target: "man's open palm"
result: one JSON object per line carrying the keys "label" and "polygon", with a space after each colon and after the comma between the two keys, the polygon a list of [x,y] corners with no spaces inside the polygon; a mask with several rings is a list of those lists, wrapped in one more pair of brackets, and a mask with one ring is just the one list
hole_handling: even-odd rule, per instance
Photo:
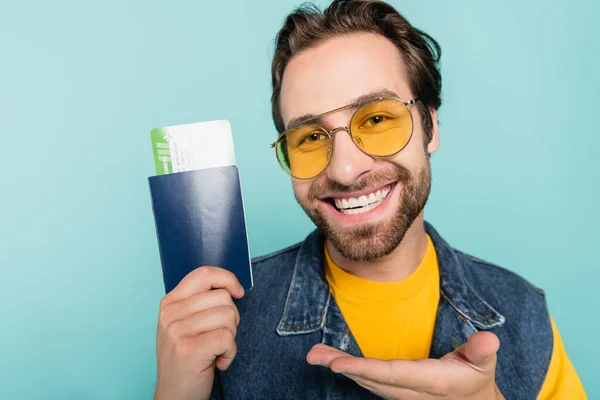
{"label": "man's open palm", "polygon": [[388,399],[461,399],[465,400],[476,399],[504,399],[497,387],[495,381],[496,355],[499,348],[499,340],[496,335],[488,332],[479,332],[472,335],[465,344],[440,359],[406,360],[392,360],[386,361],[377,359],[356,357],[322,344],[315,345],[307,355],[307,361],[311,364],[324,366],[338,373],[342,373],[373,393]]}

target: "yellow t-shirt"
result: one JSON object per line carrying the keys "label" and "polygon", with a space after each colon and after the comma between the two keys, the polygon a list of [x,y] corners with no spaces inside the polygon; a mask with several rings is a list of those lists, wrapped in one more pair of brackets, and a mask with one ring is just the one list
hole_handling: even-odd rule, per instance
{"label": "yellow t-shirt", "polygon": [[[362,279],[348,273],[333,263],[325,245],[326,265],[326,277],[333,295],[364,356],[386,360],[393,359],[419,359],[428,358],[432,341],[439,298],[439,274],[437,256],[432,242],[428,235],[428,244],[426,252],[417,269],[408,278],[394,282],[379,282]],[[554,321],[551,321],[554,337],[554,344],[551,361],[544,384],[538,399],[563,399],[576,400],[587,399],[582,385],[567,355]]]}

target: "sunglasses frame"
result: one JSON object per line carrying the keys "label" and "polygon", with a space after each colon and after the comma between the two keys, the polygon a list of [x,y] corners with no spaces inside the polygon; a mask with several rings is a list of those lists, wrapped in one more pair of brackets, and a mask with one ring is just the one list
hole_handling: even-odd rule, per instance
{"label": "sunglasses frame", "polygon": [[[416,98],[406,101],[398,97],[380,97],[364,102],[355,103],[340,107],[330,111],[314,116],[290,126],[279,135],[276,141],[269,146],[275,149],[275,154],[280,167],[289,175],[295,179],[302,180],[308,180],[316,178],[326,170],[329,165],[333,154],[334,148],[333,133],[340,131],[346,131],[358,149],[362,152],[371,157],[382,158],[390,157],[402,151],[408,144],[412,138],[414,127],[414,119],[411,110],[409,106],[417,103],[420,99]],[[366,151],[355,141],[350,128],[353,120],[357,112],[368,105],[381,100],[398,100],[407,107],[411,121],[411,130],[410,135],[405,145],[397,151],[389,155],[381,156],[372,154]],[[324,168],[317,174],[311,177],[305,178],[299,178],[292,175],[281,162],[277,153],[277,146],[280,140],[291,130],[304,125],[318,127],[327,135],[331,144],[331,154]],[[344,126],[338,127],[328,130],[317,124],[306,124],[308,122],[339,111],[354,107],[358,107],[351,116],[349,126]]]}

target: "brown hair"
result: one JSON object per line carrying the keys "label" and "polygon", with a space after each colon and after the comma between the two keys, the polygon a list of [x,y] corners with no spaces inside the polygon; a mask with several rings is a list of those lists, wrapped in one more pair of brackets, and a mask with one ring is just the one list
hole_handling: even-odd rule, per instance
{"label": "brown hair", "polygon": [[322,12],[314,5],[308,4],[301,6],[288,15],[276,38],[276,46],[272,64],[272,113],[276,129],[281,133],[285,128],[280,109],[280,94],[283,74],[290,60],[300,52],[336,36],[362,32],[379,34],[390,40],[399,50],[406,67],[406,73],[411,91],[419,100],[419,110],[428,142],[431,137],[432,127],[432,120],[429,108],[436,110],[441,106],[441,75],[439,69],[441,49],[438,43],[429,35],[413,26],[396,10],[390,5],[382,1],[374,0],[334,0],[328,8]]}

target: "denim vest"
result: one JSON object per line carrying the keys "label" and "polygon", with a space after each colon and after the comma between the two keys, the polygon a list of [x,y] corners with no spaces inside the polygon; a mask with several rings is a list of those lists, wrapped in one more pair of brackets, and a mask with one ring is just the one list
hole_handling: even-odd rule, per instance
{"label": "denim vest", "polygon": [[[227,371],[216,373],[211,399],[375,399],[379,397],[361,387],[348,378],[323,367],[309,365],[304,358],[314,344],[323,343],[356,356],[363,356],[330,291],[324,275],[324,237],[315,230],[301,243],[270,255],[253,260],[254,287],[237,303],[241,316],[237,337],[238,352],[235,359]],[[450,247],[427,222],[425,227],[433,242],[438,258],[440,277],[440,293],[430,357],[439,358],[465,342],[472,333],[483,330],[493,332],[501,341],[496,374],[497,385],[507,399],[536,399],[544,381],[552,353],[553,335],[543,292],[516,274],[468,255]]]}

